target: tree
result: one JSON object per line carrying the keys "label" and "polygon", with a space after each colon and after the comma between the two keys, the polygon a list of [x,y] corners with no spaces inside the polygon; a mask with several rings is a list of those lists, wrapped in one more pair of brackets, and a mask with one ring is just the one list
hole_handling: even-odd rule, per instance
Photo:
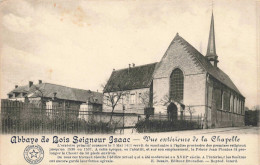
{"label": "tree", "polygon": [[260,110],[260,105],[256,105],[252,107],[252,110]]}
{"label": "tree", "polygon": [[177,119],[177,112],[178,110],[177,105],[179,105],[182,109],[181,114],[182,115],[180,116],[182,121],[183,117],[183,112],[185,109],[185,105],[178,101],[173,100],[167,93],[161,100],[160,102],[161,104],[162,105],[166,107],[168,116],[168,120],[172,120],[171,121],[175,119]]}
{"label": "tree", "polygon": [[177,107],[174,103],[173,105],[173,101],[167,93],[161,100],[160,103],[161,101],[161,105],[165,106],[167,110],[168,120],[171,121],[172,121],[177,118]]}
{"label": "tree", "polygon": [[41,87],[35,87],[35,89],[37,92],[37,94],[40,98],[41,109],[43,109],[44,101],[44,90],[42,89],[39,88]]}
{"label": "tree", "polygon": [[[109,122],[111,125],[115,108],[119,103],[120,100],[124,98],[123,97],[126,93],[123,89],[119,84],[111,83],[108,85],[110,86],[106,85],[102,85],[103,89],[103,94],[104,92],[105,99],[103,99],[103,102],[104,104],[112,109]],[[124,104],[122,107],[122,110],[124,110]]]}
{"label": "tree", "polygon": [[42,89],[38,86],[33,86],[32,90],[34,90],[32,92],[34,96],[35,97],[39,97],[40,98],[40,102],[38,102],[37,104],[33,103],[36,105],[40,106],[38,107],[42,109],[43,109],[44,103],[44,89]]}
{"label": "tree", "polygon": [[260,107],[259,105],[255,105],[257,106],[253,106],[251,110],[247,107],[245,107],[245,125],[248,125],[257,126],[259,123]]}
{"label": "tree", "polygon": [[165,95],[164,96],[160,101],[160,104],[163,106],[167,106],[171,103],[171,99],[169,95],[167,94]]}
{"label": "tree", "polygon": [[188,105],[189,106],[185,106],[188,107],[186,109],[187,111],[190,115],[190,122],[192,119],[192,114],[196,112],[194,108],[193,107]]}
{"label": "tree", "polygon": [[155,93],[148,91],[146,91],[142,93],[141,94],[139,97],[141,103],[146,107],[154,107],[152,106],[157,105],[157,101],[155,101],[156,97]]}
{"label": "tree", "polygon": [[[144,105],[144,109],[147,109],[148,111],[152,111],[153,106],[156,105],[157,105],[156,97],[155,93],[154,93],[150,91],[146,91],[142,93],[141,93],[140,97],[139,95],[140,103]],[[147,115],[146,113],[146,119],[149,120],[149,118],[151,114],[152,113],[148,113]]]}

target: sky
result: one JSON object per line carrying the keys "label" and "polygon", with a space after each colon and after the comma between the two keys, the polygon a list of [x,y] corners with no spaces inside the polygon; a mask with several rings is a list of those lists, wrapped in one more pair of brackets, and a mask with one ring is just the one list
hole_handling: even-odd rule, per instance
{"label": "sky", "polygon": [[[103,91],[101,85],[106,82],[114,69],[127,68],[129,63],[135,63],[136,66],[160,61],[171,41],[177,32],[205,56],[207,46],[212,8],[212,3],[208,0],[164,0],[160,1],[154,0],[143,1],[139,0],[124,1],[120,0],[69,0],[65,1],[57,0],[2,0],[0,4],[0,44],[1,66],[1,98],[5,98],[7,93],[17,85],[27,85],[29,80],[38,84],[38,80],[77,88]],[[228,74],[240,91],[246,98],[246,106],[251,107],[257,104],[257,84],[257,62],[260,58],[257,58],[257,47],[256,0],[215,0],[213,5],[215,26],[216,46],[219,62],[218,66]]]}

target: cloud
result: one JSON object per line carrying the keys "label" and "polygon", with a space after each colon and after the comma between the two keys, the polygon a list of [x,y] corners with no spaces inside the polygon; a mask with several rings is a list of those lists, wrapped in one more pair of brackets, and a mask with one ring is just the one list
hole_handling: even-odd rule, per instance
{"label": "cloud", "polygon": [[31,22],[32,24],[32,18],[28,17],[22,18],[15,15],[11,13],[6,15],[3,18],[3,25],[8,29],[11,31],[21,33],[27,33],[32,31]]}

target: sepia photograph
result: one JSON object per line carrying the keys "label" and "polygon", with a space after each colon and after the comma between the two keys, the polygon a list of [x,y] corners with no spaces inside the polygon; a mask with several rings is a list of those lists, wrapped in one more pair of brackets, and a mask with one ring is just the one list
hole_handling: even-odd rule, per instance
{"label": "sepia photograph", "polygon": [[[1,58],[0,93],[1,102],[0,137],[1,150],[7,154],[12,153],[16,147],[20,149],[17,160],[8,161],[1,152],[0,157],[0,164],[39,164],[106,164],[135,163],[139,160],[141,164],[185,164],[242,164],[255,165],[259,164],[259,137],[260,130],[259,123],[260,102],[259,21],[260,17],[259,10],[260,3],[256,0],[165,0],[161,1],[87,0],[1,0],[0,5],[0,54]],[[113,151],[112,157],[102,157],[102,151]],[[94,144],[98,145],[107,144],[100,150]],[[223,150],[222,156],[215,155]],[[211,156],[200,154],[210,152]],[[213,147],[215,143],[224,144]],[[85,143],[80,146],[74,146],[79,143]],[[213,146],[201,146],[206,143]],[[132,147],[138,144],[138,149]],[[69,152],[62,153],[63,149]],[[80,150],[87,151],[81,154]],[[119,154],[129,155],[124,157]],[[156,152],[152,150],[156,146]],[[159,154],[152,158],[153,154]],[[161,151],[163,156],[159,157]],[[47,143],[51,143],[48,148]]]}

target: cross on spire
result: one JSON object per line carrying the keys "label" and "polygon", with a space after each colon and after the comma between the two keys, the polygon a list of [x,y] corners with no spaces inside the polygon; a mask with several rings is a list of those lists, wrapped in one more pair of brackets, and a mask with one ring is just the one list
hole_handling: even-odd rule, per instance
{"label": "cross on spire", "polygon": [[214,0],[211,0],[211,4],[212,12],[213,13],[214,4]]}

